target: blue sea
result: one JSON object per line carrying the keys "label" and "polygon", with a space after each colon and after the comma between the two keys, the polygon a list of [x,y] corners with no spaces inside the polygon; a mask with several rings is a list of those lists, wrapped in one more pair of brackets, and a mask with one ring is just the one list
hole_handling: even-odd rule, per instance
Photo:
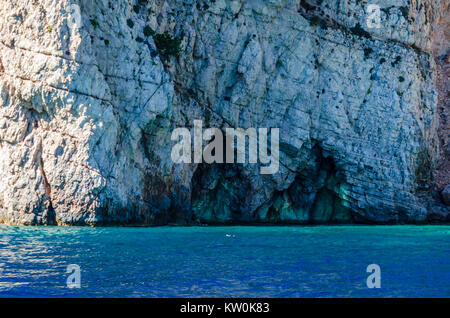
{"label": "blue sea", "polygon": [[[87,227],[15,227],[1,225],[0,230],[0,297],[450,297],[450,226],[283,226],[181,227],[132,228],[116,227],[93,228]],[[368,276],[367,267],[376,263],[380,269],[380,288],[368,288],[366,282]],[[66,273],[69,264],[79,265],[79,288],[68,288],[67,279],[72,272]]]}

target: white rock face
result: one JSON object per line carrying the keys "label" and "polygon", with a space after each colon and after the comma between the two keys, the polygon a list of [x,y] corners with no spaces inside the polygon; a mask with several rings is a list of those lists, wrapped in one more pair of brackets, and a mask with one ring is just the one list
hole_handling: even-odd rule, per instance
{"label": "white rock face", "polygon": [[[3,222],[21,224],[88,224],[119,223],[136,224],[258,222],[419,222],[427,220],[431,197],[432,174],[438,160],[436,69],[431,53],[433,24],[439,18],[441,1],[409,1],[393,0],[381,1],[381,29],[368,29],[365,1],[311,0],[194,1],[68,0],[51,1],[3,0],[0,15],[0,217]],[[174,164],[171,159],[171,133],[175,127],[191,127],[197,118],[212,127],[280,127],[280,171],[273,175],[260,175],[258,164]]]}

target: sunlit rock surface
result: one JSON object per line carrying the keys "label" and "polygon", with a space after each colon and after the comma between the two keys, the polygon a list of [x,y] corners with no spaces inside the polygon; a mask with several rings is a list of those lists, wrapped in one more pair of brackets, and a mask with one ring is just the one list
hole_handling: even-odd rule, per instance
{"label": "sunlit rock surface", "polygon": [[[66,0],[54,1],[2,0],[0,15],[0,219],[9,224],[134,224],[266,222],[275,223],[374,222],[425,222],[438,208],[444,221],[448,216],[448,208],[438,202],[432,177],[442,157],[438,105],[445,102],[438,89],[447,78],[438,72],[435,46],[439,46],[440,63],[446,65],[448,46],[440,40],[445,32],[436,32],[446,8],[443,1],[381,1],[381,28],[367,28],[367,1],[347,0],[184,1]],[[171,134],[175,127],[192,127],[195,119],[201,119],[207,127],[280,128],[280,171],[273,175],[260,175],[258,164],[174,164],[170,156],[172,147]],[[74,4],[80,8],[81,24],[73,26],[77,16]]]}

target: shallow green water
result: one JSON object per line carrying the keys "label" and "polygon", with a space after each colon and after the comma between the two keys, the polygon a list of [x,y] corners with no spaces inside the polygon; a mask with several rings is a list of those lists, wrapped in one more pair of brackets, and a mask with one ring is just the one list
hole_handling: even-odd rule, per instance
{"label": "shallow green water", "polygon": [[[31,227],[0,226],[0,297],[36,297],[40,296],[57,297],[333,297],[450,297],[450,226],[327,226],[305,227],[296,226],[278,227],[170,227],[146,228]],[[381,289],[369,289],[366,285],[367,274],[366,269],[369,264],[378,264],[381,269]],[[66,284],[67,274],[66,269],[69,264],[78,264],[81,270],[81,289],[69,289]]]}

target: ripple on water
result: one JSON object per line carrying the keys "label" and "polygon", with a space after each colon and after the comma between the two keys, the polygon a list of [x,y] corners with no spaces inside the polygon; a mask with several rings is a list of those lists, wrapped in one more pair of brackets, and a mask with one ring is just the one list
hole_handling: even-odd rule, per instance
{"label": "ripple on water", "polygon": [[[22,227],[0,226],[0,297],[36,297],[40,296],[57,297],[333,297],[450,297],[450,226],[327,226],[305,227],[298,226],[276,227],[183,227],[127,228],[49,227]],[[373,263],[380,264],[382,272],[382,289],[368,289],[366,285],[366,266]],[[81,289],[68,289],[66,285],[66,267],[70,264],[78,264],[81,268]]]}

